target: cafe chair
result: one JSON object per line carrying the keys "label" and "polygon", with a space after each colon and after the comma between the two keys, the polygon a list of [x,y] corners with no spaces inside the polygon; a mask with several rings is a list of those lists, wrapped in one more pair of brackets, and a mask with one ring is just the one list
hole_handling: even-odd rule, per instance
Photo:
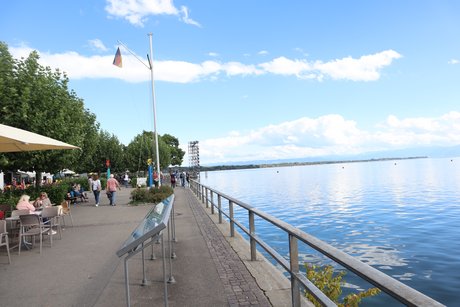
{"label": "cafe chair", "polygon": [[[59,208],[56,206],[52,206],[54,207],[50,207],[44,208],[41,215],[43,223],[44,228],[48,230],[48,234],[50,237],[50,243],[52,247],[53,240],[53,236],[57,234],[59,234],[59,238],[62,239],[61,228],[59,216]],[[54,229],[56,229],[56,233],[53,234]]]}
{"label": "cafe chair", "polygon": [[13,210],[11,214],[12,217],[14,217],[22,215],[29,214],[30,211],[27,209],[22,209],[20,210]]}
{"label": "cafe chair", "polygon": [[41,221],[41,219],[38,215],[34,214],[29,214],[25,215],[21,215],[20,218],[19,246],[18,256],[20,254],[22,243],[29,244],[23,239],[26,237],[32,237],[32,246],[35,242],[35,237],[39,235],[40,243],[40,254],[42,251],[43,234],[49,230],[44,227]]}
{"label": "cafe chair", "polygon": [[73,228],[73,219],[72,217],[70,205],[65,201],[64,200],[61,204],[62,209],[61,212],[60,216],[62,217],[63,224],[64,228],[66,224],[65,221],[65,217],[70,217],[70,221]]}
{"label": "cafe chair", "polygon": [[10,250],[9,245],[9,241],[8,234],[6,230],[6,224],[7,224],[5,220],[0,220],[0,247],[3,246],[5,246],[7,252],[9,264],[11,264]]}
{"label": "cafe chair", "polygon": [[27,209],[24,209],[20,210],[13,210],[11,213],[11,219],[9,225],[9,232],[11,233],[11,237],[14,238],[18,238],[20,230],[19,216],[27,214],[28,214],[31,212]]}

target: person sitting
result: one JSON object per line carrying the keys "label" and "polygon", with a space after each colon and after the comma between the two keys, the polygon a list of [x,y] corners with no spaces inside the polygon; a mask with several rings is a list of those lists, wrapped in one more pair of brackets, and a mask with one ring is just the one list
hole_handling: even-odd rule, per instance
{"label": "person sitting", "polygon": [[16,206],[16,210],[29,210],[29,214],[30,212],[34,212],[36,209],[33,204],[28,200],[30,200],[30,196],[28,195],[22,195],[19,200]]}
{"label": "person sitting", "polygon": [[33,204],[35,208],[42,208],[51,207],[52,205],[50,200],[48,197],[46,192],[41,192],[39,197],[37,198]]}
{"label": "person sitting", "polygon": [[83,187],[79,184],[76,184],[74,191],[78,191],[77,192],[76,196],[81,198],[81,200],[87,202],[88,200],[88,198],[85,192]]}
{"label": "person sitting", "polygon": [[81,197],[80,193],[78,189],[78,185],[76,183],[72,183],[71,186],[70,191],[72,195],[72,196],[77,197]]}
{"label": "person sitting", "polygon": [[76,202],[77,198],[73,189],[74,188],[70,188],[66,194],[65,199],[69,204],[76,204]]}

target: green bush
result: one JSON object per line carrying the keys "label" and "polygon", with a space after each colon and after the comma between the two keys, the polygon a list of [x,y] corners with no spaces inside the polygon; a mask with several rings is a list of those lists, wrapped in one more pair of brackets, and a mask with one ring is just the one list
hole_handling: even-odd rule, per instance
{"label": "green bush", "polygon": [[68,188],[66,184],[56,183],[44,185],[40,187],[30,186],[23,190],[19,188],[6,189],[0,193],[0,204],[7,204],[11,205],[13,210],[15,209],[20,197],[25,194],[30,196],[30,200],[33,201],[38,198],[41,192],[46,192],[52,204],[60,204],[64,199]]}
{"label": "green bush", "polygon": [[[341,271],[334,276],[334,268],[330,265],[322,267],[314,265],[305,264],[307,278],[321,291],[330,299],[340,307],[357,307],[363,298],[377,295],[382,291],[377,288],[373,288],[357,293],[358,294],[352,293],[344,297],[342,303],[339,302],[339,298],[342,292],[341,286],[346,282],[341,279],[346,275],[346,271]],[[305,296],[316,306],[322,306],[311,294],[305,291]]]}
{"label": "green bush", "polygon": [[10,207],[14,210],[15,207],[19,199],[19,196],[13,196],[12,193],[8,193],[6,190],[6,192],[0,193],[0,204],[10,205]]}
{"label": "green bush", "polygon": [[160,202],[168,197],[173,194],[173,189],[169,186],[164,185],[158,188],[147,189],[149,188],[140,188],[134,189],[131,193],[132,204],[143,203],[153,203],[155,204]]}
{"label": "green bush", "polygon": [[[73,183],[79,184],[83,187],[85,191],[89,191],[92,192],[91,188],[89,186],[89,182],[88,178],[67,178],[59,182],[61,185],[65,185],[66,186],[66,190],[65,192],[69,191]],[[101,180],[101,185],[102,189],[105,189],[107,181],[107,179],[103,177],[99,178],[100,182]]]}
{"label": "green bush", "polygon": [[52,204],[54,204],[59,205],[64,199],[67,191],[67,187],[63,185],[59,184],[52,184],[50,185],[45,185],[41,187],[39,187],[35,189],[36,193],[32,194],[28,194],[31,195],[31,201],[37,198],[38,198],[41,192],[46,192]]}

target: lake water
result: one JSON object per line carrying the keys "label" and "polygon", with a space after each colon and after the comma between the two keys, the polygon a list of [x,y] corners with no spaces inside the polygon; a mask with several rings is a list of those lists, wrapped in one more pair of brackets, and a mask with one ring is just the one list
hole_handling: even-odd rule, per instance
{"label": "lake water", "polygon": [[[460,158],[447,159],[419,159],[333,164],[209,172],[201,173],[201,183],[264,211],[350,254],[423,293],[448,306],[457,306],[460,301]],[[282,255],[288,256],[287,235],[262,222],[256,222],[256,232]],[[307,247],[301,246],[301,260],[323,264],[328,263],[325,259]],[[365,299],[363,306],[385,306],[397,304],[384,293],[377,297]],[[347,282],[347,288],[366,288],[371,287],[349,272],[344,278]],[[240,210],[236,214],[247,226],[247,213]]]}

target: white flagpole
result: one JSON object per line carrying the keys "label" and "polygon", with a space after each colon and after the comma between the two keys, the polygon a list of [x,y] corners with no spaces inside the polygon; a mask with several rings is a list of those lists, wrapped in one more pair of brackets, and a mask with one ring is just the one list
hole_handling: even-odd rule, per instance
{"label": "white flagpole", "polygon": [[159,157],[159,153],[158,136],[156,124],[156,103],[154,87],[154,83],[153,64],[153,53],[152,36],[152,32],[147,35],[149,36],[150,44],[150,67],[151,77],[152,87],[151,85],[152,93],[153,107],[154,123],[155,145],[156,153],[156,157],[157,173],[159,182],[159,186],[161,186],[161,173]]}

